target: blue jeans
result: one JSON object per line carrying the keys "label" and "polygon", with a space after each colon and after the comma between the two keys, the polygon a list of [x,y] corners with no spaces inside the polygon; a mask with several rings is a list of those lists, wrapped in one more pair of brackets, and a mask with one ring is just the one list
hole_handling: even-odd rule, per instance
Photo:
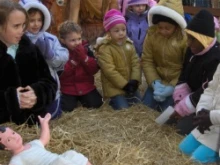
{"label": "blue jeans", "polygon": [[140,93],[137,91],[133,94],[135,95],[130,96],[126,95],[124,96],[122,95],[118,95],[110,98],[110,100],[109,105],[112,106],[113,109],[116,110],[120,110],[124,108],[128,108],[132,105],[137,104],[135,103],[140,103],[141,101]]}
{"label": "blue jeans", "polygon": [[153,88],[149,87],[148,87],[142,99],[143,104],[144,104],[149,107],[153,109],[155,109],[159,111],[164,111],[168,106],[172,106],[174,103],[172,96],[167,97],[165,101],[161,102],[156,101],[153,97],[154,96],[153,92],[154,92]]}
{"label": "blue jeans", "polygon": [[215,151],[202,144],[198,141],[195,138],[192,134],[189,134],[189,135],[185,137],[179,145],[179,148],[184,154],[189,155],[191,156],[192,160],[196,161],[194,162],[205,163],[212,163],[220,160],[218,153]]}

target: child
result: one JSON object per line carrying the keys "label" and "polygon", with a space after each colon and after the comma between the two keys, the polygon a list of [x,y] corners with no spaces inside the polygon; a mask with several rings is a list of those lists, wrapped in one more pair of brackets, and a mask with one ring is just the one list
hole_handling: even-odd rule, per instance
{"label": "child", "polygon": [[91,50],[89,48],[87,42],[82,42],[82,30],[80,26],[75,23],[70,21],[66,21],[60,25],[59,29],[59,33],[61,41],[64,46],[68,48],[69,52],[69,59],[64,68],[64,70],[60,77],[61,85],[61,90],[62,94],[61,99],[61,106],[64,111],[71,111],[78,106],[78,100],[84,107],[91,108],[99,108],[102,104],[102,98],[96,88],[94,84],[94,74],[98,73],[99,68]]}
{"label": "child", "polygon": [[23,35],[28,21],[27,19],[28,17],[25,10],[18,4],[9,0],[1,0],[0,3],[0,75],[1,79],[0,84],[0,123],[11,121],[15,122],[17,124],[22,124],[27,120],[27,124],[34,124],[38,120],[37,117],[39,115],[45,115],[47,110],[44,108],[54,100],[57,87],[56,83],[51,75],[48,67],[39,49],[34,45],[31,42],[25,35]]}
{"label": "child", "polygon": [[4,150],[8,150],[12,152],[13,156],[10,161],[9,165],[31,165],[29,164],[40,165],[46,164],[55,165],[64,165],[68,164],[81,165],[91,165],[91,164],[85,156],[73,150],[66,151],[66,152],[60,155],[51,152],[46,150],[44,147],[49,142],[50,138],[49,122],[51,118],[51,116],[48,112],[44,118],[42,118],[38,116],[40,123],[41,128],[41,132],[40,139],[37,140],[37,139],[30,142],[26,144],[23,144],[23,141],[21,136],[17,133],[8,127],[0,126],[0,149]]}
{"label": "child", "polygon": [[[145,0],[130,0],[127,5],[128,7],[128,9],[125,16],[127,21],[127,32],[128,36],[134,43],[135,48],[137,53],[139,57],[141,57],[143,48],[143,44],[146,34],[148,27],[147,17],[148,13],[148,8],[151,7],[156,4],[156,2],[152,0],[151,1]],[[151,2],[153,1],[154,3]]]}
{"label": "child", "polygon": [[140,76],[141,74],[140,70],[140,66],[133,43],[126,35],[126,23],[125,19],[119,11],[114,9],[110,9],[105,15],[103,24],[106,32],[107,32],[107,36],[99,40],[99,43],[97,43],[97,48],[98,62],[101,69],[101,77],[103,93],[105,98],[110,98],[110,104],[114,109],[118,110],[124,108],[128,108],[131,104],[135,103],[140,102],[139,98],[139,94],[137,91],[140,80]]}
{"label": "child", "polygon": [[200,163],[213,163],[220,160],[219,154],[220,150],[219,144],[220,140],[220,101],[219,99],[220,95],[220,90],[219,86],[220,82],[220,65],[218,65],[217,69],[211,82],[209,82],[208,86],[204,91],[204,92],[201,96],[199,101],[196,107],[196,111],[197,115],[195,118],[194,122],[195,126],[199,126],[193,130],[188,136],[183,139],[179,146],[180,150],[185,154],[190,155],[192,160],[193,160]]}
{"label": "child", "polygon": [[149,10],[148,21],[150,27],[146,36],[143,47],[142,64],[143,70],[148,86],[143,98],[143,103],[153,109],[157,109],[158,111],[162,111],[166,109],[169,105],[173,105],[172,93],[176,84],[181,71],[182,66],[186,47],[186,37],[183,33],[183,29],[187,26],[183,16],[183,10],[182,1],[178,0],[168,1],[160,1],[160,2]]}
{"label": "child", "polygon": [[173,94],[174,102],[176,103],[174,107],[175,113],[171,118],[175,118],[175,116],[179,116],[180,119],[177,123],[177,128],[179,133],[184,135],[190,133],[195,127],[193,124],[193,118],[195,114],[197,104],[199,100],[202,93],[207,86],[208,82],[212,80],[215,71],[220,61],[220,51],[218,47],[219,43],[216,41],[213,17],[209,12],[205,10],[201,10],[198,14],[195,15],[185,30],[188,36],[188,49],[187,49],[184,63],[183,68],[176,87]]}
{"label": "child", "polygon": [[56,93],[56,97],[53,103],[52,103],[47,107],[47,111],[52,114],[52,119],[61,115],[60,98],[60,85],[59,78],[57,74],[58,71],[63,70],[63,68],[68,59],[68,50],[60,45],[59,41],[58,41],[57,37],[45,31],[48,29],[51,22],[51,18],[50,14],[48,10],[42,3],[37,0],[21,0],[19,3],[25,8],[28,13],[29,19],[29,24],[27,29],[26,34],[32,42],[33,43],[37,45],[41,51],[49,67],[51,74],[57,83],[58,84],[58,88]]}

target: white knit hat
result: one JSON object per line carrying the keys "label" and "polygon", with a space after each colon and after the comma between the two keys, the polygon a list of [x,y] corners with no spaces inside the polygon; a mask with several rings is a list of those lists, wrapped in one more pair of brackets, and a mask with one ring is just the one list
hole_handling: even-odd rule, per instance
{"label": "white knit hat", "polygon": [[43,12],[45,18],[44,19],[43,28],[42,26],[42,31],[46,31],[49,27],[51,23],[51,16],[49,11],[45,5],[40,2],[42,1],[36,0],[20,0],[19,3],[21,5],[24,7],[26,11],[27,11],[32,8],[36,8]]}

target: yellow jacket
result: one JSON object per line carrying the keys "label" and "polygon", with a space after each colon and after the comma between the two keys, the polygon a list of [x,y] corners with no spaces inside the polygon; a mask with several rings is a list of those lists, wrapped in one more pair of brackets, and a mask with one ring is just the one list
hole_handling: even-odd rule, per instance
{"label": "yellow jacket", "polygon": [[153,26],[149,28],[149,29],[143,45],[142,63],[143,71],[147,81],[148,85],[151,85],[154,80],[162,80],[163,84],[175,86],[178,80],[182,67],[184,59],[185,52],[187,47],[186,40],[186,35],[182,35],[182,30],[181,32],[179,28],[170,38],[166,38],[157,33],[157,26]]}
{"label": "yellow jacket", "polygon": [[101,70],[101,77],[103,92],[104,97],[112,97],[118,95],[124,95],[125,93],[122,89],[128,82],[130,79],[136,80],[140,82],[141,78],[141,74],[140,63],[134,47],[132,41],[128,39],[121,45],[119,45],[106,37],[104,38],[103,38],[96,50],[98,55],[97,57],[99,66],[100,66]]}

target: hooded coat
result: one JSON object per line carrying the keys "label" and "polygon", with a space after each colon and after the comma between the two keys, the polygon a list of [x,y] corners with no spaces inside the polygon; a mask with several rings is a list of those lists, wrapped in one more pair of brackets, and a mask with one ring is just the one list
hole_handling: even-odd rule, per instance
{"label": "hooded coat", "polygon": [[98,63],[101,69],[101,77],[103,93],[104,97],[108,98],[111,97],[118,95],[125,95],[125,91],[122,89],[128,82],[128,81],[132,79],[137,81],[140,82],[141,76],[141,72],[139,60],[137,55],[136,54],[135,48],[132,41],[131,40],[127,38],[125,42],[121,45],[119,45],[110,39],[106,37],[102,39],[98,45],[97,49],[98,59]]}
{"label": "hooded coat", "polygon": [[[47,112],[45,108],[50,103],[54,100],[57,88],[57,85],[50,73],[49,69],[40,51],[36,46],[32,44],[30,40],[24,35],[19,43],[16,55],[14,60],[7,52],[7,48],[5,44],[0,41],[0,96],[0,123],[11,121],[15,122],[17,124],[21,124],[27,121],[29,124],[33,124],[38,120],[36,116],[40,115],[44,116]],[[21,86],[21,87],[25,87],[29,85],[33,89],[37,98],[37,102],[32,108],[28,109],[20,109],[19,106],[16,89]]]}

